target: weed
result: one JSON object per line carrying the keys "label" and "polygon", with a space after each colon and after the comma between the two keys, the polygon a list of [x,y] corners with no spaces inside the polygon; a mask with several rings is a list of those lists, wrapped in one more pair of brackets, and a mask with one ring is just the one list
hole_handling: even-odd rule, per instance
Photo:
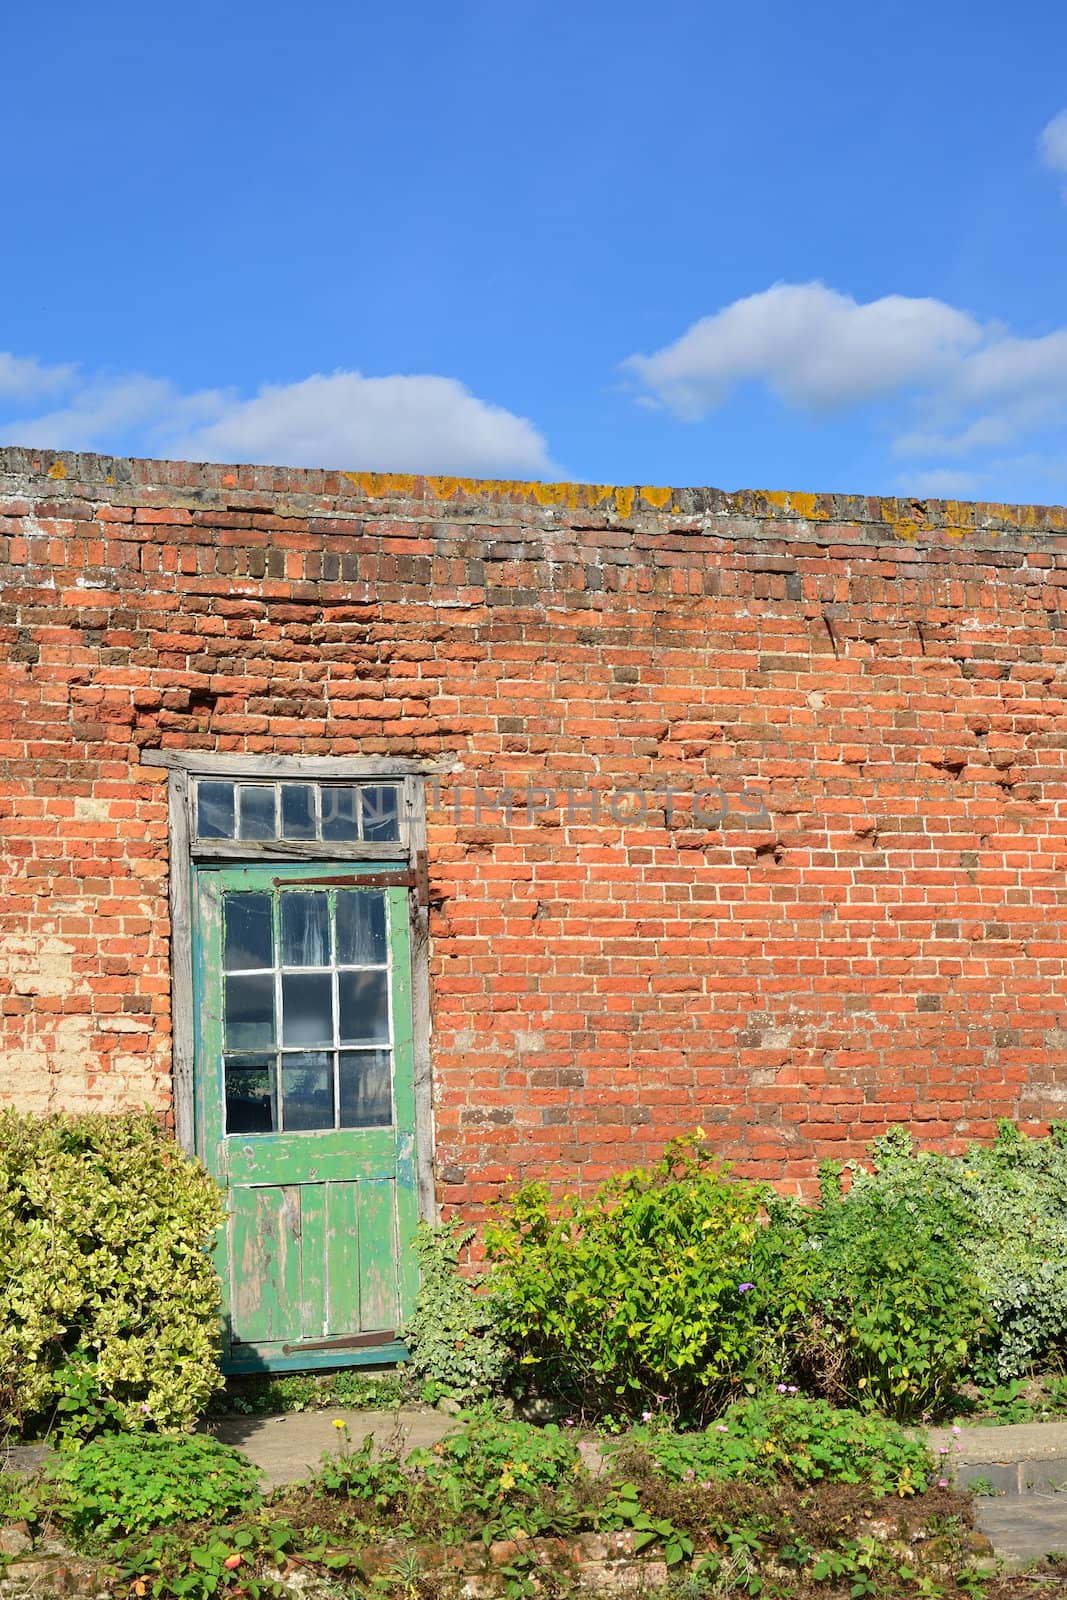
{"label": "weed", "polygon": [[47,1478],[57,1518],[76,1542],[97,1547],[114,1537],[146,1532],[166,1524],[232,1515],[259,1502],[258,1474],[250,1461],[235,1450],[200,1435],[108,1435],[90,1443],[77,1453],[62,1457],[51,1469]]}

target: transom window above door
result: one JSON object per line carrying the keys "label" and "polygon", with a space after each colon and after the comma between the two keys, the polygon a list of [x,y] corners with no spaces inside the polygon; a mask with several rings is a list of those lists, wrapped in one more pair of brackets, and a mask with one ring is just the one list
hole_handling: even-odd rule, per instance
{"label": "transom window above door", "polygon": [[251,842],[394,843],[401,839],[401,793],[399,784],[241,781],[199,777],[194,786],[194,837],[199,841],[228,840]]}

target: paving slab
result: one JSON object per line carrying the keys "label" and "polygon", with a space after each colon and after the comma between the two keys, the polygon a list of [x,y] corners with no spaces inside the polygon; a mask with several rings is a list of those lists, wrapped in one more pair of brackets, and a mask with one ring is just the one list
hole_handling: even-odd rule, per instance
{"label": "paving slab", "polygon": [[456,1418],[429,1408],[406,1407],[396,1410],[361,1410],[334,1408],[260,1417],[230,1415],[205,1422],[202,1430],[243,1451],[260,1470],[266,1490],[307,1479],[318,1467],[324,1455],[337,1455],[340,1434],[334,1422],[344,1421],[350,1446],[357,1449],[370,1434],[381,1447],[397,1448],[402,1454],[419,1447],[431,1447],[456,1425]]}
{"label": "paving slab", "polygon": [[1067,1495],[1017,1494],[994,1498],[979,1498],[974,1501],[975,1522],[991,1543],[996,1556],[1013,1566],[1041,1559],[1055,1553],[1067,1553]]}
{"label": "paving slab", "polygon": [[52,1452],[49,1446],[44,1444],[18,1445],[5,1444],[0,1451],[0,1470],[16,1472],[26,1475],[32,1475],[51,1457]]}
{"label": "paving slab", "polygon": [[931,1430],[929,1436],[931,1447],[943,1463],[946,1476],[965,1487],[976,1482],[989,1483],[998,1493],[1007,1495],[1045,1494],[1067,1488],[1067,1422],[1050,1422],[981,1427],[943,1428]]}

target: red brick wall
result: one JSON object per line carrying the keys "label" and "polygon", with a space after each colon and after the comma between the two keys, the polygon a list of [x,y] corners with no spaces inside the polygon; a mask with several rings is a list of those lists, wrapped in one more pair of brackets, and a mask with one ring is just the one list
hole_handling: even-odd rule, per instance
{"label": "red brick wall", "polygon": [[[794,1184],[824,1155],[850,1156],[890,1122],[903,1121],[938,1143],[989,1133],[1000,1115],[1032,1123],[1060,1114],[1067,1095],[1065,664],[1066,523],[1063,511],[802,496],[493,484],[124,461],[0,451],[0,1099],[30,1109],[169,1102],[169,1012],[166,803],[162,773],[139,763],[145,748],[455,757],[430,818],[434,1084],[439,1198],[463,1204],[487,1199],[508,1173],[552,1171],[589,1182],[698,1123],[740,1167]],[[733,799],[726,827],[696,826],[684,796],[618,821],[607,797],[621,788],[694,790],[718,784]],[[553,809],[475,815],[474,788],[575,790]]]}

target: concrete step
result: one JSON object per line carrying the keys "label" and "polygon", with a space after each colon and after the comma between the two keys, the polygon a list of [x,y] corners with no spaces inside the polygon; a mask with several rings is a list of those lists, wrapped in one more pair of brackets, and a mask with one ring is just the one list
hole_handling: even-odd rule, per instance
{"label": "concrete step", "polygon": [[1057,1422],[978,1427],[941,1428],[930,1431],[930,1445],[943,1466],[945,1476],[962,1486],[986,1483],[1001,1495],[1049,1494],[1067,1487],[1067,1422]]}
{"label": "concrete step", "polygon": [[974,1501],[976,1524],[991,1543],[995,1556],[1012,1566],[1028,1563],[1055,1554],[1067,1554],[1067,1495],[1047,1495],[1026,1493],[1009,1495],[999,1498],[981,1498]]}
{"label": "concrete step", "polygon": [[977,1526],[990,1542],[996,1557],[1012,1568],[1058,1553],[1067,1553],[1067,1491],[1067,1458],[1067,1421],[997,1426],[944,1428],[930,1431],[930,1445],[941,1462],[943,1475],[957,1485],[988,1490],[975,1496],[974,1513]]}

